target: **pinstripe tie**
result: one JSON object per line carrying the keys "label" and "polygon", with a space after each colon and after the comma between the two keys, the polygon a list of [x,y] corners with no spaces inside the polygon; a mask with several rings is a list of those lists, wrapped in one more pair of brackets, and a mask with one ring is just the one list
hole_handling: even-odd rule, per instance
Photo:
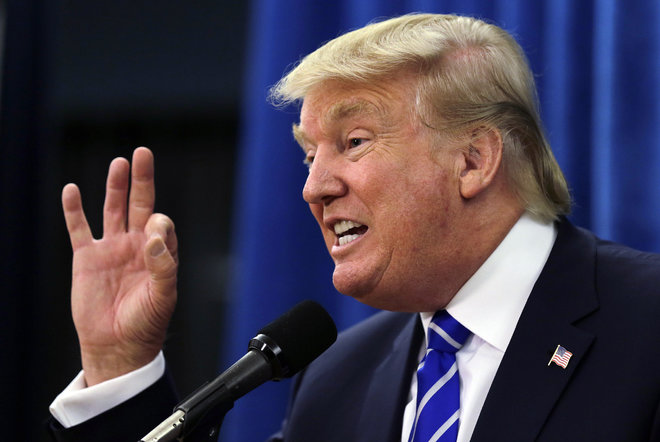
{"label": "pinstripe tie", "polygon": [[458,430],[459,408],[459,379],[455,354],[457,350],[461,348],[471,333],[444,310],[436,312],[429,326],[427,351],[417,370],[418,389],[417,396],[417,406],[415,420],[409,441],[414,442],[456,441]]}

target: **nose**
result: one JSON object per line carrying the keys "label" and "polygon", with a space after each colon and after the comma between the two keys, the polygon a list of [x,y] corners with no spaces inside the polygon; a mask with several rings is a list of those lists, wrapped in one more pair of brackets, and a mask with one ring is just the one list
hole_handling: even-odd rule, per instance
{"label": "nose", "polygon": [[341,177],[342,167],[337,155],[333,155],[331,149],[318,148],[313,161],[310,167],[308,176],[303,189],[303,198],[309,204],[327,204],[336,198],[345,194],[347,187],[344,181]]}

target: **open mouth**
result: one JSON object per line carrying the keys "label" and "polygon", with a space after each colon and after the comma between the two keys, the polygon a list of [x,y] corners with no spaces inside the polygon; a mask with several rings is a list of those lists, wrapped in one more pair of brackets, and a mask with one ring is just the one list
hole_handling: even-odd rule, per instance
{"label": "open mouth", "polygon": [[338,221],[334,226],[334,231],[338,238],[339,245],[342,246],[351,242],[355,240],[368,231],[368,227],[364,225],[348,220]]}

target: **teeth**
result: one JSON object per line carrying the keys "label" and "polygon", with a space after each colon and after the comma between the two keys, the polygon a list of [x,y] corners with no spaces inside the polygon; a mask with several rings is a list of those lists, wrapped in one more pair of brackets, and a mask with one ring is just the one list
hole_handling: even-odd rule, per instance
{"label": "teeth", "polygon": [[338,241],[340,246],[347,244],[359,238],[360,234],[347,234],[348,231],[352,229],[362,227],[363,225],[359,223],[353,221],[347,220],[343,220],[335,223],[334,228],[335,233],[338,237]]}
{"label": "teeth", "polygon": [[[339,235],[353,228],[361,227],[362,225],[358,223],[348,220],[342,220],[344,221],[337,222],[334,226],[334,230],[337,235]],[[351,236],[358,236],[356,235],[348,235]]]}
{"label": "teeth", "polygon": [[360,236],[356,234],[352,234],[350,235],[346,235],[339,238],[339,246],[344,245],[358,238]]}

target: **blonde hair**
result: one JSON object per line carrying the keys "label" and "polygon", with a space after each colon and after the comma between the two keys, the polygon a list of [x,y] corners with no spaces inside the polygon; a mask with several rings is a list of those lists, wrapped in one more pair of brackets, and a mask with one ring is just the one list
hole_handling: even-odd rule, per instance
{"label": "blonde hair", "polygon": [[378,81],[407,70],[418,74],[417,99],[419,116],[425,124],[447,134],[458,134],[485,128],[497,128],[503,139],[503,170],[526,210],[543,219],[551,220],[570,211],[571,202],[567,184],[544,135],[540,120],[534,81],[522,49],[508,33],[498,27],[470,17],[430,14],[410,14],[369,25],[336,38],[305,57],[270,90],[270,98],[275,105],[281,106],[302,100],[311,89],[328,80],[337,80],[356,84]]}

